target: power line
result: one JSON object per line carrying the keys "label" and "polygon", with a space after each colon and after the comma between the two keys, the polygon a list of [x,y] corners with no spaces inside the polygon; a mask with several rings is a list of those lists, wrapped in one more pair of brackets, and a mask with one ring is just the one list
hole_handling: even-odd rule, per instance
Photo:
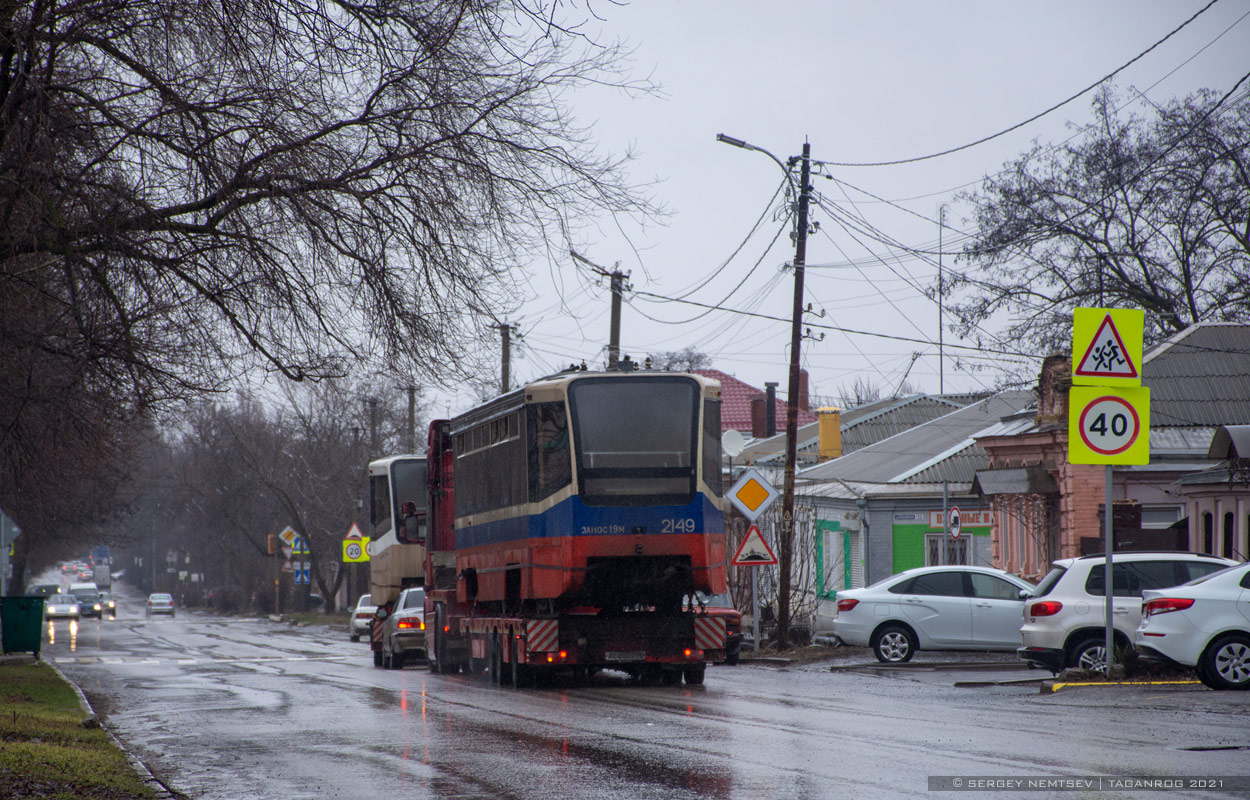
{"label": "power line", "polygon": [[[715,306],[690,300],[678,300],[643,291],[634,291],[635,295],[647,296],[655,299],[682,303],[717,311],[790,324],[791,319],[719,306]],[[805,324],[804,327],[822,330],[828,330],[898,341],[929,345],[935,345],[931,341],[907,337],[858,330],[834,325],[814,323]],[[1007,350],[997,350],[989,348],[964,345],[946,345],[946,346],[975,352],[1013,356],[1021,358],[1036,360],[1041,357],[1030,354]]]}
{"label": "power line", "polygon": [[846,167],[873,167],[902,165],[941,157],[972,148],[993,140],[1019,129],[1045,116],[1079,98],[1115,76],[1150,53],[1215,5],[1220,0],[1210,0],[1209,3],[1158,41],[1118,68],[1079,92],[1013,126],[963,145],[927,155],[889,161],[867,162],[843,162],[823,161],[815,162],[822,165]]}

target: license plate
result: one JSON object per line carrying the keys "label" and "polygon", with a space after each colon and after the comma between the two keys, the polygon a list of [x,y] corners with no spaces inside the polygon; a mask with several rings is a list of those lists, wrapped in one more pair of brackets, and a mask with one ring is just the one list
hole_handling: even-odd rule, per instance
{"label": "license plate", "polygon": [[607,651],[604,655],[606,661],[619,662],[630,662],[645,661],[646,657],[645,651]]}

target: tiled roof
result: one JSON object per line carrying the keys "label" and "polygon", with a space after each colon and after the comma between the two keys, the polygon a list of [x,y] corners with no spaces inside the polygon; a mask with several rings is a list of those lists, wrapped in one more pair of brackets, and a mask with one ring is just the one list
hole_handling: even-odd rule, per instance
{"label": "tiled roof", "polygon": [[[765,391],[756,388],[722,371],[713,369],[701,369],[692,371],[698,375],[720,381],[722,406],[721,411],[721,431],[738,430],[750,439],[752,435],[751,402],[753,398],[766,396]],[[778,397],[776,402],[777,430],[784,430],[788,405]],[[815,414],[799,409],[798,414],[799,426],[814,422],[818,419]]]}
{"label": "tiled roof", "polygon": [[1250,424],[1250,324],[1232,323],[1199,323],[1177,334],[1145,355],[1142,369],[1143,383],[1151,389],[1151,429],[1170,426],[1191,427]]}

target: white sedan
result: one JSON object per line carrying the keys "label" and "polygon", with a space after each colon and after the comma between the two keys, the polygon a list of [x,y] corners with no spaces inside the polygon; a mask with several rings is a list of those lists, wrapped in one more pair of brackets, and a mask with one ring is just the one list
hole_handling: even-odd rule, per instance
{"label": "white sedan", "polygon": [[360,641],[362,637],[371,637],[372,622],[377,610],[372,601],[371,594],[362,594],[351,612],[351,620],[349,626],[350,634],[350,640],[354,642]]}
{"label": "white sedan", "polygon": [[1034,585],[1002,570],[970,566],[936,566],[907,570],[864,588],[839,591],[836,595],[836,611],[831,632],[847,645],[871,647],[878,660],[885,663],[908,662],[918,649],[1015,651],[1019,646],[1024,599],[1035,589]]}
{"label": "white sedan", "polygon": [[1193,668],[1202,682],[1213,689],[1250,689],[1250,564],[1239,564],[1172,588],[1143,591],[1142,622],[1135,632],[1134,645],[1143,658],[1174,663]]}

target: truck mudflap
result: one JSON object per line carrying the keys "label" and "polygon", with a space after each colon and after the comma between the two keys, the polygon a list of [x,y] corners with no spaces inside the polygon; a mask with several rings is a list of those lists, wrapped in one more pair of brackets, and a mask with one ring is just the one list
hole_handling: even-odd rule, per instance
{"label": "truck mudflap", "polygon": [[695,643],[697,648],[704,650],[726,650],[727,633],[724,619],[708,617],[695,617]]}

